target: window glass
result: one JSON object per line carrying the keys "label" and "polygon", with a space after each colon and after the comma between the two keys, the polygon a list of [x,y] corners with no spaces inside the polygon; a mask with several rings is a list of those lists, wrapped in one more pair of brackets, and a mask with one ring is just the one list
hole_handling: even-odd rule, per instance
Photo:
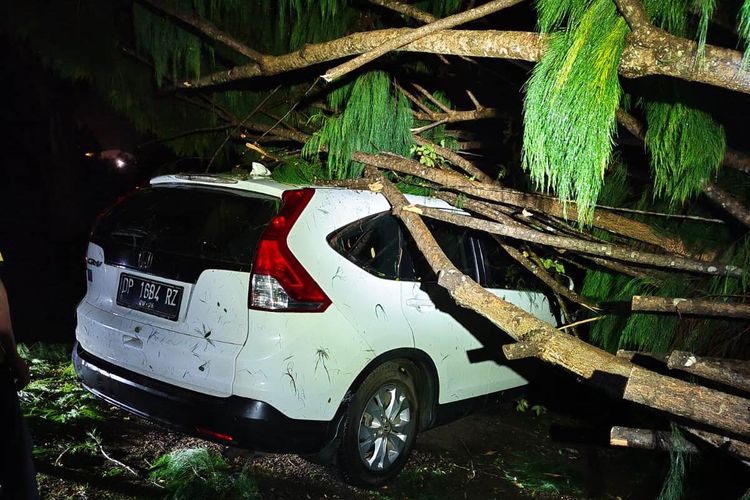
{"label": "window glass", "polygon": [[[458,270],[476,280],[477,274],[469,229],[433,219],[425,219],[426,224],[435,238],[438,244],[449,259]],[[425,279],[431,280],[436,278],[430,269],[425,276]],[[419,258],[423,259],[420,253]]]}
{"label": "window glass", "polygon": [[261,233],[278,210],[279,200],[261,195],[229,192],[225,190],[215,190],[190,188],[156,187],[141,191],[117,205],[102,217],[94,231],[93,241],[105,247],[115,246],[119,248],[146,249],[164,254],[193,257],[231,263],[250,264]]}
{"label": "window glass", "polygon": [[[408,232],[401,225],[400,221],[389,213],[382,213],[355,222],[332,234],[328,241],[335,250],[366,271],[381,278],[409,281],[436,281],[436,277],[425,261]],[[469,230],[434,220],[425,220],[442,249],[457,268],[473,278],[477,277],[476,262],[468,236]]]}
{"label": "window glass", "polygon": [[373,275],[387,279],[414,280],[414,270],[411,258],[406,248],[404,235],[397,218],[388,213],[382,213],[358,221],[345,227],[329,236],[329,243],[336,251],[361,268]]}
{"label": "window glass", "polygon": [[538,291],[540,287],[536,278],[518,263],[504,250],[493,236],[486,233],[479,232],[475,234],[478,244],[480,258],[484,264],[484,278],[481,284],[487,288]]}

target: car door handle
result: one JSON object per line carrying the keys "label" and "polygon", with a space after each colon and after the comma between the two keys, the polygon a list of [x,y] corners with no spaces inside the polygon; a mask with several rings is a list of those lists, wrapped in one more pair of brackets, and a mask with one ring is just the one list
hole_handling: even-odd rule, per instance
{"label": "car door handle", "polygon": [[132,336],[128,335],[123,335],[122,339],[124,346],[136,349],[143,349],[143,344],[142,340],[137,337]]}
{"label": "car door handle", "polygon": [[419,310],[426,309],[434,309],[435,305],[428,299],[412,298],[406,299],[406,305],[415,308]]}

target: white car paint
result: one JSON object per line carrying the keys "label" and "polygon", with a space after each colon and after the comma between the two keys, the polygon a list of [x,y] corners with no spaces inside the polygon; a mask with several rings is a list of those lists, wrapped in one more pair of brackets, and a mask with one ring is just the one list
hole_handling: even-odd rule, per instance
{"label": "white car paint", "polygon": [[[85,350],[118,366],[175,386],[215,396],[234,395],[264,401],[293,419],[331,421],[355,380],[374,358],[397,349],[418,349],[433,361],[438,374],[439,403],[449,403],[521,385],[527,382],[509,368],[492,361],[471,362],[467,353],[483,345],[451,316],[438,310],[417,283],[389,280],[373,276],[336,252],[325,240],[331,232],[364,217],[390,209],[382,194],[331,188],[316,188],[315,194],[287,237],[290,250],[333,302],[323,313],[286,313],[248,309],[249,273],[212,269],[202,272],[195,284],[171,280],[107,264],[102,248],[91,243],[86,254],[90,276],[87,292],[77,311],[76,337]],[[177,322],[116,305],[114,298],[122,272],[185,287]],[[152,186],[191,185],[256,192],[280,198],[285,190],[297,188],[264,178],[244,180],[195,175],[158,177],[151,181]],[[491,290],[548,322],[555,323],[544,295],[507,290]],[[445,202],[429,198],[410,197],[412,202],[451,209]]]}

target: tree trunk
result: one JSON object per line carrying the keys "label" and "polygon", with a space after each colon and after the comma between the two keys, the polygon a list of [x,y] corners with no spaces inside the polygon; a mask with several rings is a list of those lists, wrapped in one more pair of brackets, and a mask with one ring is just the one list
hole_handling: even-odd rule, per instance
{"label": "tree trunk", "polygon": [[700,357],[688,352],[680,351],[673,351],[667,360],[667,368],[680,370],[739,389],[750,393],[750,361],[715,358]]}
{"label": "tree trunk", "polygon": [[699,385],[660,375],[640,367],[633,367],[623,393],[624,399],[677,415],[695,421],[703,422],[714,427],[729,430],[743,436],[750,436],[750,400],[703,387]]}
{"label": "tree trunk", "polygon": [[738,304],[718,302],[707,300],[645,296],[632,296],[631,305],[632,312],[659,312],[664,313],[706,316],[750,319],[750,304]]}
{"label": "tree trunk", "polygon": [[741,435],[750,436],[749,402],[744,399],[690,384],[641,369],[631,363],[557,330],[551,325],[538,319],[527,312],[499,298],[456,269],[441,249],[425,224],[417,213],[407,210],[408,202],[402,193],[375,169],[367,168],[374,188],[384,194],[393,207],[394,214],[402,221],[429,265],[438,277],[438,284],[445,289],[458,305],[479,313],[513,338],[539,350],[535,357],[562,367],[591,382],[616,397],[627,395],[629,399]]}

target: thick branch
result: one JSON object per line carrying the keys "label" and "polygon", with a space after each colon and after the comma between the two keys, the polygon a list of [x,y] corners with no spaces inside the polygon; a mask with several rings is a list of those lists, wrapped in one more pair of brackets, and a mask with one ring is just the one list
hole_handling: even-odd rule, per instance
{"label": "thick branch", "polygon": [[[263,76],[271,76],[304,68],[369,51],[391,40],[409,33],[414,30],[407,28],[400,28],[356,33],[331,41],[308,45],[300,50],[280,56],[265,56],[263,68],[256,64],[238,66],[181,84],[183,88],[200,88]],[[534,32],[529,32],[452,30],[452,31],[435,33],[401,47],[397,50],[412,52],[516,59],[536,61],[541,57],[542,50],[546,48],[546,40],[544,36]]]}
{"label": "thick branch", "polygon": [[[750,72],[742,68],[742,52],[707,45],[700,64],[695,64],[696,42],[677,37],[651,26],[642,37],[630,39],[623,52],[619,67],[620,75],[630,78],[659,74],[750,93]],[[413,32],[431,27],[434,23],[417,29],[392,29],[355,33],[332,41],[309,45],[299,51],[280,56],[262,56],[262,66],[255,64],[236,67],[192,81],[183,83],[182,87],[203,87],[262,76],[268,76],[309,67],[318,64],[371,51],[389,42],[400,43],[413,37]],[[399,47],[395,50],[462,56],[538,61],[548,45],[546,36],[535,32],[516,32],[485,30],[446,30],[433,33]]]}
{"label": "thick branch", "polygon": [[474,110],[461,110],[463,111],[452,110],[448,112],[429,112],[431,113],[418,112],[414,113],[415,118],[422,120],[440,121],[442,123],[454,123],[458,122],[480,120],[484,119],[495,118],[501,115],[496,108],[486,108],[482,107]]}
{"label": "thick branch", "polygon": [[693,315],[750,319],[750,304],[736,304],[694,299],[641,296],[636,295],[632,297],[631,306],[632,311],[669,313],[681,315]]}
{"label": "thick branch", "polygon": [[192,13],[181,11],[172,7],[169,2],[162,0],[138,0],[192,28],[207,37],[214,40],[247,57],[261,64],[265,56],[264,55],[232,37],[221,30],[212,23]]}
{"label": "thick branch", "polygon": [[683,257],[645,252],[618,245],[593,242],[575,238],[547,234],[530,229],[487,221],[423,206],[416,207],[425,216],[458,225],[538,244],[559,248],[646,265],[713,275],[726,275],[738,277],[742,277],[742,270],[734,266],[695,260]]}
{"label": "thick branch", "polygon": [[687,418],[702,421],[712,426],[724,429],[731,429],[744,436],[750,436],[750,401],[744,398],[724,393],[695,384],[664,376],[639,367],[634,367],[630,375],[623,395],[624,399]]}
{"label": "thick branch", "polygon": [[727,166],[746,173],[750,173],[750,155],[734,150],[728,147],[724,159],[724,164]]}
{"label": "thick branch", "polygon": [[[704,187],[703,192],[711,201],[725,210],[731,215],[750,228],[750,211],[740,202],[713,182],[707,182]],[[618,109],[616,115],[618,122],[626,128],[632,135],[641,140],[645,140],[645,130],[643,124],[636,118],[622,109]],[[747,168],[750,172],[750,159],[743,155],[733,150],[727,150],[723,163],[728,166],[741,170]]]}
{"label": "thick branch", "polygon": [[694,63],[697,50],[697,42],[675,36],[652,26],[644,36],[635,38],[636,32],[632,35],[622,54],[619,69],[622,76],[629,78],[636,78],[651,75],[665,75],[689,81],[693,81],[750,94],[750,72],[742,67],[742,52],[709,45],[705,45],[705,52],[699,64]]}
{"label": "thick branch", "polygon": [[[458,174],[426,167],[415,161],[395,156],[379,155],[371,155],[356,153],[352,158],[363,163],[423,178],[449,189],[462,192],[475,197],[544,213],[556,217],[578,220],[578,213],[575,203],[571,202],[565,205],[553,198],[530,194],[505,188],[495,187],[473,182]],[[592,221],[593,226],[620,235],[666,249],[671,252],[683,255],[686,253],[683,243],[678,239],[660,235],[648,225],[604,210],[596,209]]]}
{"label": "thick branch", "polygon": [[714,358],[700,357],[688,352],[680,351],[673,351],[667,360],[667,366],[671,369],[676,369],[743,390],[750,393],[750,361],[736,360],[720,358]]}
{"label": "thick branch", "polygon": [[730,455],[743,460],[746,465],[750,465],[750,446],[747,442],[734,439],[703,430],[685,427],[684,430],[697,437],[709,444],[722,450]]}
{"label": "thick branch", "polygon": [[415,143],[421,146],[427,146],[433,148],[437,154],[441,156],[480,182],[492,183],[495,181],[472,163],[450,149],[441,146],[421,137],[421,136],[416,135],[413,136]]}
{"label": "thick branch", "polygon": [[326,72],[322,77],[326,82],[331,82],[387,53],[395,50],[439,31],[449,29],[461,24],[473,21],[518,3],[522,0],[494,0],[479,7],[447,17],[413,30],[398,37],[390,40],[352,60],[338,66]]}
{"label": "thick branch", "polygon": [[745,226],[750,227],[750,210],[742,203],[726,191],[721,188],[716,184],[712,182],[708,182],[704,187],[703,192],[712,202],[725,210],[739,221],[743,223]]}
{"label": "thick branch", "polygon": [[610,445],[615,446],[656,450],[663,451],[678,451],[692,453],[697,453],[698,449],[691,443],[684,440],[676,448],[674,436],[671,432],[615,426],[611,428],[610,437]]}
{"label": "thick branch", "polygon": [[[445,255],[418,214],[410,210],[406,198],[383,176],[373,169],[367,169],[371,176],[379,181],[383,193],[393,207],[394,214],[402,221],[429,265],[438,276],[438,284],[445,288],[458,305],[476,311],[516,340],[537,346],[539,359],[558,365],[584,378],[596,383],[618,397],[622,394],[622,384],[628,382],[625,387],[631,387],[631,396],[637,400],[637,395],[645,393],[634,389],[648,387],[644,384],[630,384],[632,373],[638,374],[637,382],[645,381],[650,384],[645,394],[659,392],[665,388],[667,392],[676,387],[674,392],[655,399],[657,409],[671,395],[677,396],[674,401],[675,407],[667,410],[722,429],[745,435],[750,434],[750,424],[747,417],[747,401],[734,397],[728,401],[725,394],[689,384],[691,389],[700,391],[700,405],[696,405],[680,391],[686,383],[640,369],[628,361],[615,357],[572,336],[563,334],[549,324],[539,320],[527,312],[497,297],[460,272]],[[699,411],[712,406],[719,411]],[[735,406],[743,404],[744,408],[737,413]]]}
{"label": "thick branch", "polygon": [[[595,311],[599,310],[598,305],[564,286],[560,283],[545,269],[526,257],[518,249],[500,241],[500,246],[515,260],[551,289],[555,293],[573,302]],[[520,228],[521,226],[508,216],[498,212],[491,207],[484,203],[473,200],[464,200],[462,204],[465,209],[479,214],[486,217],[504,222],[506,224],[517,224]],[[458,196],[447,193],[440,193],[438,197],[455,205],[458,201]]]}
{"label": "thick branch", "polygon": [[409,4],[393,0],[368,0],[373,4],[381,6],[397,12],[427,24],[435,22],[438,18],[428,13]]}

